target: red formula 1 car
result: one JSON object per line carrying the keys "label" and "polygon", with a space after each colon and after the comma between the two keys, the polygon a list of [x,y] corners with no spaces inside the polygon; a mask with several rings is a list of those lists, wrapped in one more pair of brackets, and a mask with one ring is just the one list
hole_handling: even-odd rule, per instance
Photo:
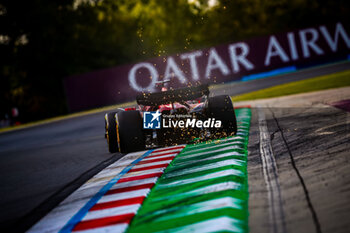
{"label": "red formula 1 car", "polygon": [[[235,114],[232,102],[230,96],[224,95],[209,97],[209,90],[208,85],[203,85],[192,87],[187,87],[173,90],[169,90],[165,86],[167,81],[158,82],[162,87],[162,91],[154,93],[144,93],[136,97],[138,108],[132,108],[118,109],[114,112],[105,114],[105,136],[107,140],[109,152],[113,153],[117,152],[126,153],[144,150],[150,148],[174,145],[192,142],[196,137],[199,141],[233,135],[237,132],[237,126]],[[163,121],[159,122],[162,125],[152,129],[147,129],[144,118],[145,113],[153,113],[153,119],[161,115]]]}

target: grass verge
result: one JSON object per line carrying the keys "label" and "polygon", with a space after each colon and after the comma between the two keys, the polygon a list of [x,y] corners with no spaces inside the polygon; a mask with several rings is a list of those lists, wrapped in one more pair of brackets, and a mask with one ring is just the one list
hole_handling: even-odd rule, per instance
{"label": "grass verge", "polygon": [[234,101],[253,100],[258,99],[275,97],[300,93],[309,92],[328,89],[342,87],[346,86],[350,86],[350,70],[340,72],[336,73],[317,77],[299,81],[293,82],[272,87],[252,92],[232,97],[233,102]]}

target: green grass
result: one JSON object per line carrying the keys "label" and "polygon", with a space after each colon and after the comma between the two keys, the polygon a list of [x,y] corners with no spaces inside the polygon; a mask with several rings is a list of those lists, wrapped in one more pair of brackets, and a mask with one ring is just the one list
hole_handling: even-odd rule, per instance
{"label": "green grass", "polygon": [[350,86],[350,70],[340,72],[336,73],[308,79],[289,83],[276,86],[244,94],[243,95],[233,96],[232,99],[234,101],[253,100],[258,99],[275,97],[294,94],[322,90],[341,87]]}

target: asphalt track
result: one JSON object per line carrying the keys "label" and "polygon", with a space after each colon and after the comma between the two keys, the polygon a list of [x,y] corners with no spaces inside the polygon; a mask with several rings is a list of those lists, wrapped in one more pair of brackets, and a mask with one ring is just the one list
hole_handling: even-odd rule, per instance
{"label": "asphalt track", "polygon": [[[103,135],[104,125],[103,118],[104,112],[88,115],[12,132],[0,134],[0,178],[1,183],[0,210],[1,228],[7,231],[23,231],[27,229],[54,207],[67,196],[103,168],[120,158],[121,154],[110,155],[106,149],[106,143]],[[231,95],[247,92],[279,84],[308,78],[349,69],[349,63],[347,62],[300,71],[276,77],[246,82],[239,84],[235,83],[222,87],[217,87],[212,90],[216,94],[225,93]],[[297,111],[288,113],[289,117],[285,127],[288,128],[288,124],[293,124],[293,116],[301,113]],[[310,224],[310,229],[317,229],[317,221],[322,222],[318,217],[306,219],[314,219]],[[338,229],[338,233],[347,228],[346,221],[342,220],[343,225],[331,229]],[[347,196],[343,197],[343,201],[348,201],[349,191],[344,191]],[[296,170],[293,168],[286,168],[286,172]],[[276,113],[278,117],[284,118],[282,113]],[[308,202],[304,203],[303,207],[310,206]],[[350,213],[344,206],[343,212]],[[305,194],[305,189],[301,188],[300,192]],[[345,173],[343,179],[347,178],[348,173]],[[273,133],[277,129],[268,129]],[[295,179],[301,181],[298,175]],[[258,182],[263,182],[262,176]],[[286,230],[291,226],[285,225]],[[284,141],[281,135],[280,142]],[[347,134],[341,136],[346,138]],[[309,214],[313,215],[311,209]],[[256,229],[251,225],[252,230]],[[253,116],[258,115],[253,112]],[[318,117],[316,112],[314,117]],[[304,143],[306,148],[309,146]],[[269,224],[266,224],[268,230]]]}
{"label": "asphalt track", "polygon": [[[254,102],[252,106],[252,122],[250,131],[248,165],[250,202],[249,201],[250,223],[250,232],[350,232],[350,222],[348,217],[350,212],[350,165],[349,160],[350,114],[343,105],[331,104],[340,99],[347,99],[346,106],[350,105],[350,87],[296,95],[289,97],[282,97]],[[261,145],[267,142],[271,147],[271,152],[274,159],[270,164],[265,163],[268,155],[262,150]],[[266,137],[263,141],[261,126],[263,121],[266,125]]]}

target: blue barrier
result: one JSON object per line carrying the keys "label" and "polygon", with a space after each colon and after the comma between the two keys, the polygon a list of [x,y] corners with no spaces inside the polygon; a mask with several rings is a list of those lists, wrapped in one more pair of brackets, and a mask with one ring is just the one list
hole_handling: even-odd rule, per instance
{"label": "blue barrier", "polygon": [[281,68],[266,72],[255,74],[244,76],[242,77],[241,81],[246,81],[258,79],[265,78],[282,74],[293,72],[297,70],[296,66],[290,66],[282,68]]}

